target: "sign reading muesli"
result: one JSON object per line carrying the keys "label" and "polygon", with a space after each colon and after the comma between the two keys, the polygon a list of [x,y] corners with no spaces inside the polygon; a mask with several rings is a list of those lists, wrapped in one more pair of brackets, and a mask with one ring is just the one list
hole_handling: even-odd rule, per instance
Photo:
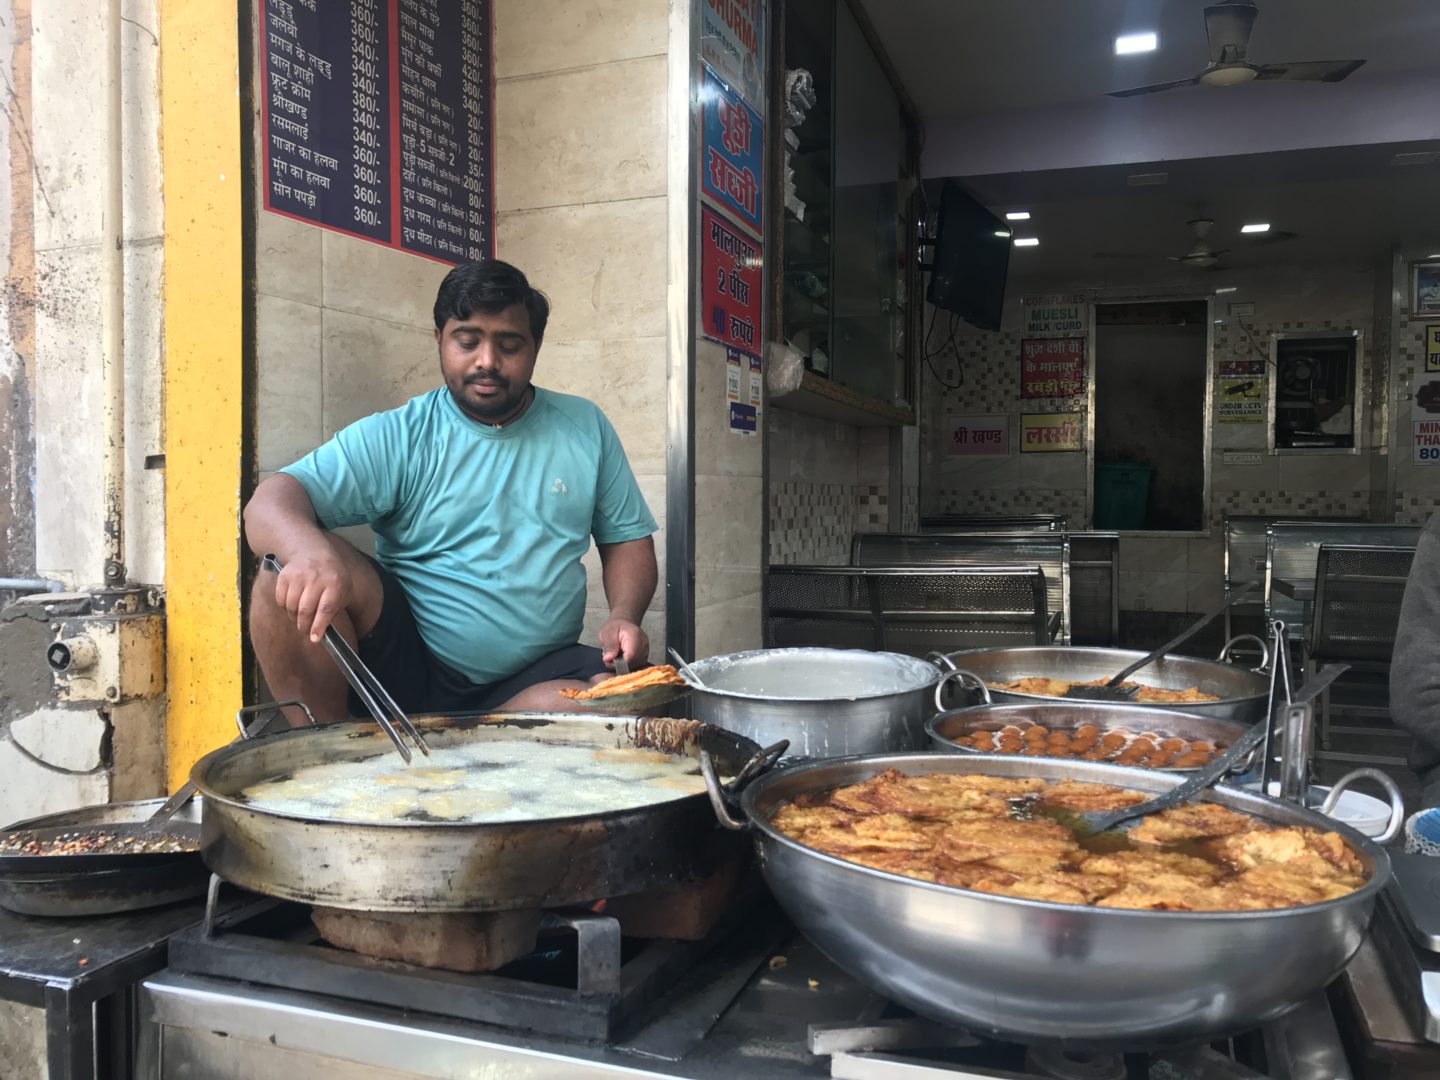
{"label": "sign reading muesli", "polygon": [[1077,337],[1067,338],[1023,339],[1021,343],[1021,398],[1045,398],[1072,397],[1083,393],[1085,382],[1085,339]]}
{"label": "sign reading muesli", "polygon": [[1025,297],[1023,302],[1024,316],[1023,332],[1028,335],[1047,334],[1082,334],[1088,331],[1089,310],[1087,298],[1082,294]]}

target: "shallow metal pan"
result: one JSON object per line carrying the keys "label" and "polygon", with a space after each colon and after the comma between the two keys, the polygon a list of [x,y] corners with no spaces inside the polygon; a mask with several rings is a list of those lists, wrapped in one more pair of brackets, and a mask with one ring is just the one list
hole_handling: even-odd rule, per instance
{"label": "shallow metal pan", "polygon": [[[644,891],[706,872],[732,850],[729,837],[718,830],[703,793],[629,810],[580,816],[491,824],[402,820],[379,823],[344,822],[286,814],[248,804],[240,793],[258,782],[284,776],[311,765],[363,759],[390,752],[388,738],[371,723],[353,721],[262,737],[216,750],[195,764],[191,777],[205,797],[201,849],[206,864],[224,879],[262,894],[324,906],[377,911],[490,911],[566,905]],[[694,721],[563,713],[495,713],[486,715],[413,717],[433,748],[496,737],[532,739],[539,754],[550,744],[653,748],[697,757],[705,749],[729,777],[770,767],[778,753],[765,757],[753,742],[737,734]]]}
{"label": "shallow metal pan", "polygon": [[769,825],[776,807],[803,794],[861,782],[891,767],[910,775],[976,773],[1117,784],[1140,791],[1163,792],[1185,781],[1184,775],[1080,761],[991,755],[895,754],[816,762],[770,772],[747,789],[738,802],[753,833],[765,879],[796,925],[835,962],[879,991],[927,1018],[1007,1039],[1090,1048],[1133,1050],[1205,1042],[1271,1021],[1292,1010],[1338,975],[1363,941],[1376,896],[1391,876],[1385,851],[1357,832],[1307,809],[1222,784],[1205,798],[1277,825],[1301,825],[1339,833],[1365,864],[1370,878],[1358,891],[1333,901],[1288,909],[1240,912],[1164,912],[1095,908],[1018,899],[938,885],[860,866],[800,845]]}

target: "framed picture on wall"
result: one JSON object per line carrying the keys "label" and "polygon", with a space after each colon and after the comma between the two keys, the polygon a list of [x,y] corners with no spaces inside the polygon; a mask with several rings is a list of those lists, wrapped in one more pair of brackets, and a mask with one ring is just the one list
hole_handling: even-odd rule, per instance
{"label": "framed picture on wall", "polygon": [[1410,314],[1414,317],[1434,319],[1440,320],[1440,260],[1411,263],[1410,298]]}

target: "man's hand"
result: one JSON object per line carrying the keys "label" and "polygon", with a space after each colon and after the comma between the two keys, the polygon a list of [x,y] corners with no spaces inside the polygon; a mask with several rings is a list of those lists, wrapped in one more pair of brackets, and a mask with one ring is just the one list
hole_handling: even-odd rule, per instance
{"label": "man's hand", "polygon": [[603,660],[607,667],[613,668],[616,657],[621,656],[632,666],[645,663],[648,658],[649,642],[648,637],[639,625],[626,619],[613,616],[599,628],[598,636]]}
{"label": "man's hand", "polygon": [[328,542],[316,547],[290,559],[283,567],[276,581],[276,602],[295,619],[297,628],[313,643],[318,643],[337,612],[345,609],[351,597],[352,585],[350,572]]}

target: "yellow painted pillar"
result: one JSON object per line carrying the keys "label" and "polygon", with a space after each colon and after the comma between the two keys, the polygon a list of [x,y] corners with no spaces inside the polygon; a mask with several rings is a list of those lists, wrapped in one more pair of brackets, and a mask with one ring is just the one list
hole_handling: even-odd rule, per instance
{"label": "yellow painted pillar", "polygon": [[172,790],[185,779],[194,760],[234,735],[232,716],[242,702],[242,639],[238,532],[242,467],[242,300],[242,169],[236,0],[160,0],[161,138],[164,182],[165,338],[167,680],[168,684],[167,769]]}

